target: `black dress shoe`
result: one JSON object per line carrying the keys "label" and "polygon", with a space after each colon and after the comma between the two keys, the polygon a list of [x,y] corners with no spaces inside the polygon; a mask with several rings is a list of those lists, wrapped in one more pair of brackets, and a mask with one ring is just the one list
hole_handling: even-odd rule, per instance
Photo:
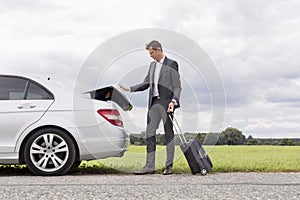
{"label": "black dress shoe", "polygon": [[151,167],[145,166],[140,170],[133,173],[136,175],[141,175],[150,174],[154,174],[155,169],[153,168],[155,167]]}
{"label": "black dress shoe", "polygon": [[166,167],[166,168],[163,173],[163,175],[171,175],[172,173],[172,168],[173,167],[170,166]]}

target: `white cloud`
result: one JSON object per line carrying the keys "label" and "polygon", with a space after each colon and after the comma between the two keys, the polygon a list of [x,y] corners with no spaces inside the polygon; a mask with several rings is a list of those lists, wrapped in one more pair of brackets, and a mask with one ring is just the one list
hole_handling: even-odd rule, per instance
{"label": "white cloud", "polygon": [[290,104],[296,103],[300,103],[300,92],[299,94],[300,88],[300,77],[296,79],[280,79],[270,83],[271,82],[269,82],[264,85],[270,86],[263,92],[265,92],[264,96],[266,100],[272,103],[292,103]]}
{"label": "white cloud", "polygon": [[[25,1],[17,0],[11,1],[5,0],[0,2],[0,52],[0,71],[15,71],[28,74],[52,76],[70,86],[75,79],[78,71],[90,53],[99,45],[111,37],[121,33],[135,29],[151,27],[174,30],[191,38],[204,48],[216,66],[224,82],[227,100],[225,126],[231,125],[241,129],[244,133],[259,136],[293,137],[300,133],[300,119],[298,114],[300,106],[299,86],[300,74],[299,68],[300,64],[299,54],[300,50],[300,3],[296,0],[279,1],[275,0],[267,1],[239,1],[235,0],[225,1],[163,1],[154,0],[150,2],[113,0],[108,2],[102,2],[91,0],[83,2],[78,0],[74,1],[43,0],[39,1],[31,0]],[[208,89],[199,77],[193,78],[192,71],[183,71],[188,68],[183,61],[181,69],[185,86],[182,98],[182,113],[189,113],[184,117],[190,119],[191,123],[184,125],[186,130],[198,123],[203,131],[209,130],[211,122],[211,101]],[[136,94],[132,97],[137,109],[136,116],[130,116],[141,127],[146,122],[142,117],[146,106],[147,92],[140,94]],[[132,84],[142,80],[145,75],[141,75],[135,80],[124,77],[117,79],[125,83]],[[141,66],[145,58],[134,61],[134,66]],[[189,114],[197,105],[200,113]],[[199,122],[192,121],[194,115],[201,116]],[[190,91],[196,92],[194,96],[189,95]],[[128,60],[122,63],[130,64]]]}

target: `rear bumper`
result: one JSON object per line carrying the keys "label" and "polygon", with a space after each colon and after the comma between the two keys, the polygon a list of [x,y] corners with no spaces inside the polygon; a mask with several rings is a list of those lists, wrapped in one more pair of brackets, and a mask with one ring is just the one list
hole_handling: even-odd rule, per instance
{"label": "rear bumper", "polygon": [[80,139],[82,144],[85,148],[87,152],[81,152],[80,156],[80,160],[86,160],[101,159],[109,157],[122,157],[128,149],[130,140],[129,135],[123,128],[120,128],[107,123],[105,123],[99,127],[87,127],[81,128],[80,133]]}

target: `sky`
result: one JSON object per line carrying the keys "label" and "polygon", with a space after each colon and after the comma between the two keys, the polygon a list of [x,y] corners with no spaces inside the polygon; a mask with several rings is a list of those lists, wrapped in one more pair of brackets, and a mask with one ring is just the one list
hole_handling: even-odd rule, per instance
{"label": "sky", "polygon": [[[251,135],[258,138],[272,137],[277,138],[291,137],[290,138],[300,137],[300,60],[299,56],[300,48],[300,2],[296,0],[249,0],[245,1],[233,0],[222,1],[218,0],[191,0],[187,1],[173,0],[158,1],[118,0],[104,1],[88,0],[84,1],[32,0],[1,0],[0,8],[0,72],[15,72],[44,77],[52,76],[55,80],[71,87],[76,79],[81,68],[92,53],[103,43],[120,34],[145,28],[170,30],[187,37],[199,45],[208,56],[221,77],[225,94],[225,106],[221,129],[231,126],[239,129],[247,136]],[[190,70],[190,64],[176,55],[176,50],[169,49],[166,53],[169,57],[179,60],[181,77],[183,82],[182,109],[176,113],[180,122],[185,121],[182,131],[197,131],[201,132],[216,131],[211,129],[212,120],[214,112],[210,94],[214,93],[205,84],[205,80],[193,75]],[[135,76],[116,78],[113,83],[135,84],[142,81],[147,71],[148,64],[152,61],[146,51],[139,50],[114,62],[112,69],[129,65],[135,66]],[[126,94],[134,105],[134,109],[128,113],[124,113],[124,119],[130,132],[137,132],[145,129],[147,98],[148,92],[132,94]],[[193,113],[190,105],[195,105],[197,109]],[[189,91],[193,91],[193,95],[189,95]]]}

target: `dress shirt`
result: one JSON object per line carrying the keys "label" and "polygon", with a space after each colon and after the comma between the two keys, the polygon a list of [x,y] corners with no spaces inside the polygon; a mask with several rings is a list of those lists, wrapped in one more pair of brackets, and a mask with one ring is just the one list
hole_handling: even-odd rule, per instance
{"label": "dress shirt", "polygon": [[153,84],[154,82],[153,94],[154,98],[155,96],[159,96],[158,86],[158,82],[160,74],[161,69],[165,58],[165,56],[159,61],[160,62],[156,61],[155,65],[156,63],[154,71]]}
{"label": "dress shirt", "polygon": [[[156,60],[154,72],[153,83],[154,84],[153,91],[153,97],[159,96],[158,85],[159,78],[161,69],[165,59],[165,54],[162,59],[159,62],[157,61]],[[177,103],[176,99],[172,99],[172,103],[173,101],[176,106],[177,104]],[[132,92],[130,87],[129,91]]]}

